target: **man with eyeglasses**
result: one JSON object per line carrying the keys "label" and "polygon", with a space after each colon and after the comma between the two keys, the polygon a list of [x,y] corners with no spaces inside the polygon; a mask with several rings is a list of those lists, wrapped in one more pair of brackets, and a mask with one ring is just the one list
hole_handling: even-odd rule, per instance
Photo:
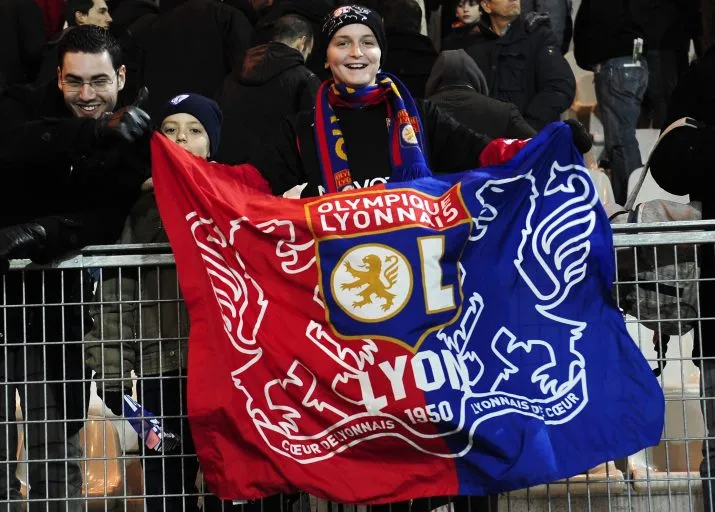
{"label": "man with eyeglasses", "polygon": [[123,89],[126,78],[126,70],[124,64],[116,68],[109,52],[99,53],[66,52],[61,57],[60,65],[57,70],[58,86],[63,95],[65,104],[76,117],[99,119],[106,113],[112,111],[117,104],[119,92]]}
{"label": "man with eyeglasses", "polygon": [[81,340],[91,325],[85,308],[77,304],[90,302],[92,291],[91,278],[82,270],[9,271],[9,260],[26,258],[42,264],[85,245],[114,243],[118,238],[130,208],[138,196],[142,182],[149,177],[149,116],[134,104],[117,110],[126,74],[118,44],[105,28],[85,24],[70,31],[61,41],[56,80],[42,88],[11,87],[0,99],[0,169],[5,201],[0,203],[0,512],[22,510],[20,481],[16,478],[17,428],[14,423],[17,392],[20,396],[28,461],[27,488],[34,507],[48,511],[82,510],[82,477],[77,459],[81,454],[78,437],[88,406],[90,372],[85,368]]}

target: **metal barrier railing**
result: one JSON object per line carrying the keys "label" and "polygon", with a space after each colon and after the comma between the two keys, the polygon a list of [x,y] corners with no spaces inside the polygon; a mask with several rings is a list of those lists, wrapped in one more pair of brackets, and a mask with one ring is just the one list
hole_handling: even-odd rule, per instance
{"label": "metal barrier railing", "polygon": [[[170,248],[165,244],[95,246],[43,267],[24,260],[12,261],[10,272],[0,278],[0,452],[0,510],[191,510],[338,511],[372,511],[593,510],[701,510],[705,507],[701,466],[708,482],[710,449],[706,442],[706,458],[702,454],[702,444],[711,438],[705,425],[715,419],[715,358],[709,357],[702,327],[715,318],[708,316],[715,306],[701,307],[699,296],[705,297],[715,276],[691,274],[689,264],[715,261],[715,222],[694,222],[644,225],[624,225],[613,228],[618,272],[613,294],[622,308],[635,314],[626,316],[628,331],[657,371],[666,397],[666,425],[659,446],[610,462],[569,479],[489,498],[440,498],[374,507],[331,504],[301,493],[242,504],[222,503],[206,491],[192,446],[186,415],[186,379],[188,316],[182,303]],[[120,417],[116,400],[124,392],[132,395],[168,429],[182,439],[173,450],[157,451]],[[684,293],[695,288],[693,310],[683,311]],[[705,346],[707,350],[694,360],[691,349]],[[674,290],[676,308],[662,299]],[[698,367],[704,368],[702,383]],[[715,443],[711,459],[715,466]]]}

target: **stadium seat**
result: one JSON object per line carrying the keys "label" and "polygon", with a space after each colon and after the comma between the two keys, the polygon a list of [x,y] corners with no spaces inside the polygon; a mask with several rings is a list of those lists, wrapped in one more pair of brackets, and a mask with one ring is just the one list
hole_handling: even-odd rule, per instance
{"label": "stadium seat", "polygon": [[[677,196],[669,193],[662,189],[653,178],[649,170],[646,176],[635,202],[636,204],[655,199],[662,199],[680,203],[689,203],[689,195]],[[636,185],[643,168],[638,168],[631,173],[628,183],[628,194],[632,191]]]}
{"label": "stadium seat", "polygon": [[699,390],[696,385],[683,389],[666,389],[666,420],[663,439],[657,446],[644,450],[628,458],[628,468],[633,480],[634,490],[645,493],[680,492],[686,493],[700,490],[700,482],[699,467],[702,460],[701,440],[704,436],[704,424],[699,401]]}
{"label": "stadium seat", "polygon": [[601,169],[595,168],[589,168],[589,173],[593,181],[602,204],[609,202],[614,202],[614,196],[611,182],[607,174]]}
{"label": "stadium seat", "polygon": [[641,161],[645,164],[660,134],[660,130],[656,129],[636,129],[636,138],[638,142],[641,155]]}
{"label": "stadium seat", "polygon": [[614,462],[609,462],[601,464],[582,474],[548,484],[540,485],[517,491],[513,491],[511,495],[517,497],[527,495],[531,498],[551,496],[605,494],[612,495],[624,493],[626,489],[626,485],[623,472],[616,468]]}

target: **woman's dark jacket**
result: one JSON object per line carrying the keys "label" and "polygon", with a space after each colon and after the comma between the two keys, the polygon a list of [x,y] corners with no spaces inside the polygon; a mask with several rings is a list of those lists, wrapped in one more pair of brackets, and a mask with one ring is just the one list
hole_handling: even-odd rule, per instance
{"label": "woman's dark jacket", "polygon": [[[304,183],[308,184],[302,195],[306,197],[320,195],[325,189],[314,133],[314,111],[304,111],[285,120],[274,142],[273,151],[266,153],[256,166],[268,181],[275,194],[282,194],[293,187]],[[350,169],[356,188],[363,188],[388,181],[392,172],[388,144],[387,117],[385,104],[361,109],[336,109],[344,139]],[[491,139],[461,125],[429,101],[416,100],[423,130],[426,163],[434,173],[453,173],[479,167],[479,156]]]}

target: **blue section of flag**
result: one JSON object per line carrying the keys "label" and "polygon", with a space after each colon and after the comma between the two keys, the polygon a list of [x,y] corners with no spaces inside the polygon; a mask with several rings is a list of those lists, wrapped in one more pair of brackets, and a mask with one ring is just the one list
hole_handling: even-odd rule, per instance
{"label": "blue section of flag", "polygon": [[663,427],[664,397],[656,379],[629,333],[610,292],[615,274],[611,228],[582,158],[573,146],[569,127],[556,122],[544,130],[509,163],[462,174],[388,185],[388,189],[409,186],[437,197],[455,183],[461,182],[463,198],[473,217],[472,230],[460,261],[464,271],[460,317],[451,325],[428,334],[418,350],[444,354],[456,361],[451,373],[443,371],[453,386],[440,386],[425,392],[426,403],[453,419],[438,423],[444,432],[461,427],[465,435],[445,436],[454,454],[464,454],[456,458],[461,494],[486,494],[573,475],[606,461],[626,456],[659,441]]}

